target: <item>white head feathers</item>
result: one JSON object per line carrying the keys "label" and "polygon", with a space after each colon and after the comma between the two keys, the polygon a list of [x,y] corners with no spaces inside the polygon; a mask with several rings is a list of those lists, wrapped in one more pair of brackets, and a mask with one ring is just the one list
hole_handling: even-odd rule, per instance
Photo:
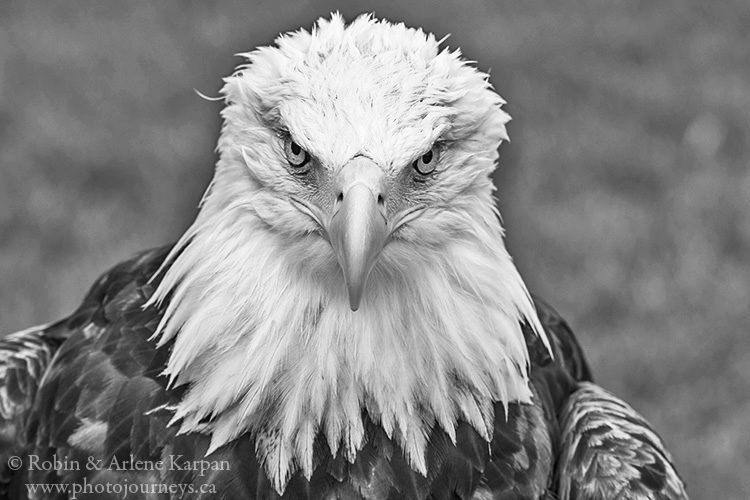
{"label": "white head feathers", "polygon": [[[525,286],[504,247],[490,179],[509,116],[501,110],[502,100],[490,87],[486,76],[461,59],[458,53],[440,49],[433,35],[363,16],[347,26],[338,14],[329,20],[319,20],[312,32],[300,31],[279,37],[274,45],[244,55],[249,62],[227,79],[222,93],[227,97],[216,172],[196,220],[176,246],[162,270],[163,278],[151,303],[166,302],[166,312],[156,334],[160,343],[175,342],[166,372],[174,384],[189,384],[189,389],[174,413],[182,431],[210,433],[213,449],[249,431],[257,438],[259,456],[279,492],[297,469],[311,476],[314,438],[322,431],[334,454],[340,450],[353,460],[365,439],[361,413],[363,408],[401,445],[414,469],[425,472],[425,445],[433,425],[454,436],[457,419],[465,420],[490,440],[494,402],[528,401],[527,353],[519,322],[527,322],[543,336]],[[389,190],[385,205],[389,217],[418,205],[418,215],[392,233],[372,271],[360,311],[350,310],[342,272],[323,228],[335,202],[333,185],[341,167],[360,154],[381,168]],[[293,175],[284,154],[284,140],[292,140],[314,157],[313,170],[305,177]],[[429,178],[416,178],[411,164],[432,147],[440,149],[439,165]]]}

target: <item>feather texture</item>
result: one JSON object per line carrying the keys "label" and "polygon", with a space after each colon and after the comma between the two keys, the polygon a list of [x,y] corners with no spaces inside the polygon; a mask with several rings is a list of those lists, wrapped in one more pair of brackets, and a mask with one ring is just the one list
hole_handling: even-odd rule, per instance
{"label": "feather texture", "polygon": [[662,441],[642,416],[620,399],[592,383],[582,383],[578,389],[568,400],[562,415],[562,453],[558,463],[559,493],[561,500],[596,500],[617,499],[670,500],[687,499],[685,487],[672,464],[672,460]]}
{"label": "feather texture", "polygon": [[[551,354],[530,327],[523,328],[530,364],[532,404],[508,403],[507,414],[501,403],[495,403],[490,444],[471,424],[459,420],[452,436],[437,426],[429,430],[425,452],[426,475],[415,470],[407,461],[403,448],[382,425],[362,414],[364,444],[352,461],[341,449],[332,454],[324,432],[314,433],[310,476],[302,468],[291,475],[283,495],[278,494],[255,449],[263,445],[247,432],[206,456],[211,438],[198,432],[178,435],[175,427],[168,426],[175,406],[184,396],[184,389],[167,387],[168,377],[161,374],[168,360],[172,342],[157,348],[152,338],[163,310],[142,307],[151,298],[158,283],[148,281],[170,251],[167,247],[144,253],[110,270],[96,283],[77,312],[55,325],[8,337],[0,364],[8,368],[19,357],[29,358],[28,342],[17,340],[24,334],[32,339],[49,338],[33,363],[46,372],[40,387],[14,399],[24,410],[15,414],[24,431],[5,420],[0,427],[4,436],[11,436],[10,448],[19,456],[37,455],[41,461],[58,456],[85,463],[90,455],[110,464],[112,459],[156,462],[178,457],[183,461],[207,460],[229,464],[225,470],[213,470],[203,474],[170,466],[160,471],[105,470],[99,471],[45,471],[22,469],[13,476],[0,498],[27,499],[24,483],[35,482],[107,484],[178,484],[195,490],[182,498],[200,498],[198,492],[210,485],[217,498],[291,499],[304,498],[423,499],[428,498],[537,498],[556,494],[557,486],[551,481],[555,455],[563,457],[557,472],[567,481],[595,470],[586,467],[595,450],[586,443],[597,426],[576,414],[600,416],[608,412],[599,407],[600,389],[587,389],[568,399],[582,381],[590,380],[589,370],[579,346],[565,322],[547,305],[536,298],[535,305],[552,350]],[[628,461],[631,456],[626,448],[613,446],[607,451]],[[10,376],[0,380],[0,391],[13,392]],[[18,377],[31,377],[40,371],[19,369]],[[557,422],[564,406],[566,416],[562,430]],[[589,457],[588,461],[577,460],[576,453]],[[567,498],[579,498],[567,488]],[[167,494],[147,498],[171,498]]]}

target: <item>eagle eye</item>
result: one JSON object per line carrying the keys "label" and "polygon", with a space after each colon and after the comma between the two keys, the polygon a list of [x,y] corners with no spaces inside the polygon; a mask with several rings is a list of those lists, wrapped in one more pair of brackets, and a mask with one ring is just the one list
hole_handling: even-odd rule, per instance
{"label": "eagle eye", "polygon": [[287,138],[284,145],[285,155],[288,162],[293,168],[300,168],[305,166],[310,161],[310,154],[290,138]]}
{"label": "eagle eye", "polygon": [[434,145],[429,151],[414,161],[413,166],[415,170],[419,173],[423,175],[429,175],[435,170],[439,155],[437,148]]}

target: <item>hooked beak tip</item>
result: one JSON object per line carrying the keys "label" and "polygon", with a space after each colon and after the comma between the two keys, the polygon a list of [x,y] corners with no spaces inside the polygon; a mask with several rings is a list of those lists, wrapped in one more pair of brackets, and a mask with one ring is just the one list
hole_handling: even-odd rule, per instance
{"label": "hooked beak tip", "polygon": [[355,312],[360,308],[364,294],[370,271],[379,252],[377,248],[383,245],[381,242],[373,242],[374,249],[370,248],[369,255],[363,255],[364,259],[354,259],[350,260],[352,253],[346,252],[341,256],[342,264],[342,268],[348,294],[350,309]]}
{"label": "hooked beak tip", "polygon": [[355,313],[360,307],[364,293],[364,290],[367,278],[366,274],[362,276],[360,268],[360,273],[354,272],[350,268],[349,272],[344,273],[350,308]]}

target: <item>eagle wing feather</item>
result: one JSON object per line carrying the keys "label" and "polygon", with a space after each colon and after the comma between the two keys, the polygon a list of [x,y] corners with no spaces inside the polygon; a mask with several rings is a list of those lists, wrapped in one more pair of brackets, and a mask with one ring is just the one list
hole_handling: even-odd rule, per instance
{"label": "eagle wing feather", "polygon": [[593,383],[583,381],[578,389],[566,402],[561,418],[562,432],[562,447],[557,466],[558,488],[560,500],[636,499],[641,500],[674,500],[687,498],[685,488],[662,441],[644,418],[625,402]]}

